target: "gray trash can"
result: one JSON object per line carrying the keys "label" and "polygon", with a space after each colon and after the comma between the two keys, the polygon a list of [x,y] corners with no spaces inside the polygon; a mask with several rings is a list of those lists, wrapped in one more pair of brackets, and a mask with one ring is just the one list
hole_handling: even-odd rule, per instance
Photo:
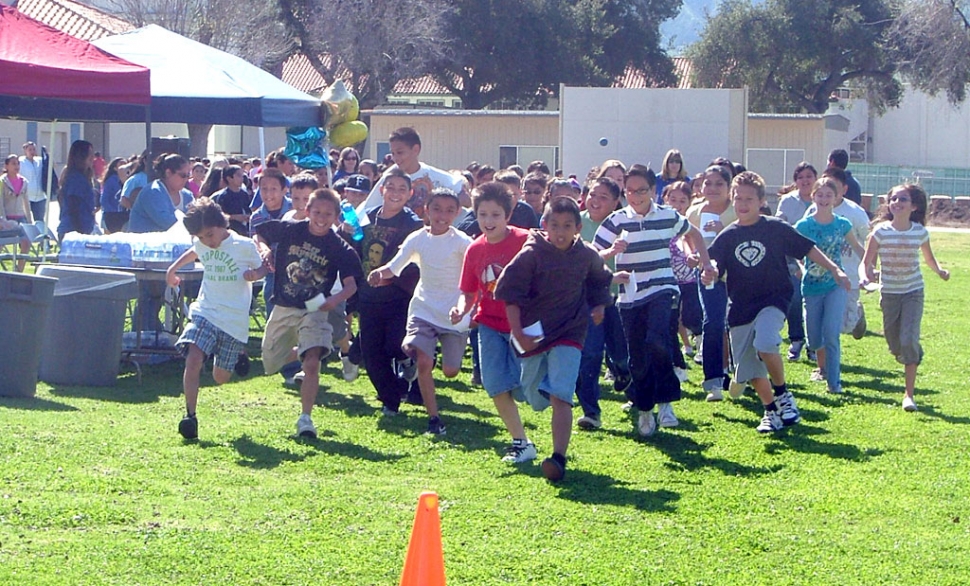
{"label": "gray trash can", "polygon": [[42,351],[42,342],[47,322],[47,318],[56,283],[55,279],[9,272],[0,272],[0,330],[0,396],[31,397],[35,396],[39,364]]}
{"label": "gray trash can", "polygon": [[118,376],[128,300],[138,297],[138,289],[135,276],[127,272],[58,265],[44,265],[38,270],[38,274],[57,278],[45,333],[39,373],[42,381],[56,384],[96,386],[114,386]]}

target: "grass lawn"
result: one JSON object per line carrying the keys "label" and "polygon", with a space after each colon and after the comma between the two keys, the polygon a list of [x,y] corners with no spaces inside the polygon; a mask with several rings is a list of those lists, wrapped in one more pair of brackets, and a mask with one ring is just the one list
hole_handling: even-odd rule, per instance
{"label": "grass lawn", "polygon": [[[776,436],[760,437],[754,430],[762,411],[751,393],[737,401],[706,404],[697,366],[676,409],[682,425],[642,441],[633,432],[633,417],[620,411],[623,398],[604,384],[603,430],[573,433],[567,477],[559,486],[545,482],[536,462],[516,467],[499,461],[508,437],[485,392],[469,385],[470,372],[438,385],[448,435],[439,440],[422,435],[428,421],[420,408],[405,406],[398,418],[383,419],[367,377],[345,384],[333,362],[326,368],[315,418],[321,438],[309,442],[293,437],[299,406],[297,393],[255,365],[252,376],[221,387],[205,386],[199,397],[200,442],[185,444],[175,430],[183,412],[180,363],[147,367],[141,384],[129,369],[114,388],[52,387],[41,382],[35,399],[0,398],[0,584],[300,584],[389,585],[398,583],[419,493],[433,489],[440,497],[446,573],[450,584],[630,584],[965,584],[970,576],[970,490],[966,466],[970,443],[970,403],[966,400],[970,285],[970,234],[933,233],[934,249],[953,279],[945,284],[929,272],[922,334],[927,357],[917,379],[918,414],[902,411],[902,369],[889,356],[882,336],[877,294],[864,296],[871,331],[860,342],[843,337],[845,396],[826,395],[824,383],[808,383],[811,363],[788,364],[788,378],[803,414],[803,423]],[[550,453],[550,413],[522,408],[523,419],[543,458]]]}

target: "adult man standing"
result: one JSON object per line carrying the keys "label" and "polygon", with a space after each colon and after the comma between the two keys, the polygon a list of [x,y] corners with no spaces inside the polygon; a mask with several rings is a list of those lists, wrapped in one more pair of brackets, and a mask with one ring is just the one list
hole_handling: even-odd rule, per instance
{"label": "adult man standing", "polygon": [[37,155],[37,149],[35,143],[28,141],[23,146],[24,155],[20,156],[20,173],[27,181],[27,194],[32,216],[36,220],[45,220],[46,202],[46,196],[42,187],[43,179],[42,171],[43,167],[41,159]]}
{"label": "adult man standing", "polygon": [[843,170],[846,176],[846,184],[847,190],[844,196],[847,199],[861,206],[861,187],[859,183],[846,168],[849,160],[848,152],[843,149],[836,149],[831,151],[828,158],[828,168],[837,168]]}

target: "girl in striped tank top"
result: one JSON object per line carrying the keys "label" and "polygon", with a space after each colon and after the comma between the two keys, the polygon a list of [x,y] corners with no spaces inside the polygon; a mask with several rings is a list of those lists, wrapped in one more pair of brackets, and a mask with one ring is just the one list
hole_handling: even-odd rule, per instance
{"label": "girl in striped tank top", "polygon": [[888,194],[888,209],[881,221],[875,224],[868,239],[862,264],[867,281],[876,281],[875,265],[878,256],[880,267],[881,296],[880,303],[883,315],[884,334],[890,351],[905,368],[905,394],[902,404],[905,411],[916,411],[917,407],[913,396],[918,365],[924,355],[919,341],[924,299],[924,285],[919,264],[920,251],[929,268],[945,281],[949,279],[949,272],[939,265],[931,249],[928,232],[924,226],[927,207],[927,195],[921,186],[909,184],[893,187]]}

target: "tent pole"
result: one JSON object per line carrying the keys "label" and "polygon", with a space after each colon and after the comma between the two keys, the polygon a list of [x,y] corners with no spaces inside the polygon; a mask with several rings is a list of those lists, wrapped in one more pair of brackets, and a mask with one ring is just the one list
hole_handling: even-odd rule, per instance
{"label": "tent pole", "polygon": [[266,157],[265,148],[265,138],[264,127],[260,126],[258,129],[259,144],[260,152],[260,156],[261,166],[265,168],[265,161]]}
{"label": "tent pole", "polygon": [[56,139],[56,130],[57,120],[53,119],[51,122],[49,143],[51,148],[49,152],[47,178],[47,193],[46,193],[43,222],[47,227],[47,218],[52,195],[54,164],[54,143]]}
{"label": "tent pole", "polygon": [[145,130],[146,146],[144,151],[146,159],[145,162],[145,172],[150,181],[154,179],[152,171],[153,169],[152,136],[152,122],[151,107],[149,104],[145,109]]}

